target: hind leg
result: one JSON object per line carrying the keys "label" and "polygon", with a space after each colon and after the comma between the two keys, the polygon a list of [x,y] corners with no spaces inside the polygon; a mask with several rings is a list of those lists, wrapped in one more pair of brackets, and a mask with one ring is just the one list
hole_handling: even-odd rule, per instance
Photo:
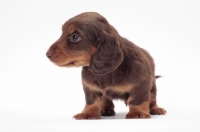
{"label": "hind leg", "polygon": [[143,118],[143,119],[147,118],[151,118],[150,114],[149,113],[149,91],[151,87],[148,82],[145,82],[145,81],[141,83],[134,86],[134,87],[129,94],[129,99],[128,97],[127,103],[129,107],[129,111],[126,116],[127,119],[138,119]]}
{"label": "hind leg", "polygon": [[166,110],[162,108],[158,107],[157,103],[156,102],[156,94],[157,90],[155,82],[154,82],[153,86],[150,92],[150,114],[155,115],[162,115],[166,114]]}

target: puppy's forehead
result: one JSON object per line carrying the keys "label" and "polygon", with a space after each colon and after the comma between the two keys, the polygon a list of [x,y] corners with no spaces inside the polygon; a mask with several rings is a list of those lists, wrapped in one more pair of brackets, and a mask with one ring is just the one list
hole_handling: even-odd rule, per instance
{"label": "puppy's forehead", "polygon": [[69,25],[67,29],[69,34],[72,34],[76,29],[75,25]]}
{"label": "puppy's forehead", "polygon": [[71,19],[69,20],[63,24],[62,29],[63,31],[67,31],[70,35],[71,34],[78,28],[76,27],[81,27],[79,26],[83,24],[83,21],[74,19]]}
{"label": "puppy's forehead", "polygon": [[70,20],[65,23],[62,27],[62,30],[69,33],[70,34],[74,33],[75,31],[80,30],[80,28],[84,26],[87,22],[86,22],[83,20],[77,19],[79,20],[76,19],[72,19],[74,20]]}

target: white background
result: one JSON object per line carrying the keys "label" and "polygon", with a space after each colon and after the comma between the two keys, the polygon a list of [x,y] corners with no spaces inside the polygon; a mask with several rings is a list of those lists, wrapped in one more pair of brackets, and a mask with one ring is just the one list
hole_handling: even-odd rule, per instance
{"label": "white background", "polygon": [[[70,132],[75,131],[79,132],[100,131],[142,131],[193,131],[191,132],[200,131],[200,62],[200,1],[196,0],[122,0],[109,1],[91,0],[9,0],[1,0],[0,3],[0,132]],[[84,95],[81,84],[81,68],[60,68],[51,63],[46,57],[45,54],[50,45],[59,38],[61,31],[61,27],[64,22],[75,15],[88,11],[93,11],[98,12],[107,18],[107,19],[118,31],[122,35],[141,47],[149,51],[155,60],[156,66],[156,74],[163,77],[157,80],[158,92],[158,104],[167,110],[167,114],[163,116],[154,116],[150,119],[145,120],[141,119],[129,120],[124,119],[128,109],[123,102],[119,100],[114,102],[116,106],[116,116],[112,117],[103,117],[99,120],[83,121],[77,121],[72,118],[74,114],[81,112],[85,104]]]}

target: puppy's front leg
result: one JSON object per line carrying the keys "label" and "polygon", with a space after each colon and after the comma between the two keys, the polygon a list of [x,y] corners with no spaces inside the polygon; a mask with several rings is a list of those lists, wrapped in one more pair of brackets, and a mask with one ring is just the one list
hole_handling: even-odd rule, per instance
{"label": "puppy's front leg", "polygon": [[114,116],[115,114],[114,108],[114,104],[113,104],[112,100],[111,100],[108,98],[104,96],[101,98],[101,115],[104,116]]}
{"label": "puppy's front leg", "polygon": [[86,104],[83,111],[81,113],[74,115],[74,118],[79,120],[84,119],[99,119],[101,116],[100,112],[101,108],[100,98],[99,97],[96,93],[96,92],[90,90],[85,86],[83,86],[84,88],[86,103]]}

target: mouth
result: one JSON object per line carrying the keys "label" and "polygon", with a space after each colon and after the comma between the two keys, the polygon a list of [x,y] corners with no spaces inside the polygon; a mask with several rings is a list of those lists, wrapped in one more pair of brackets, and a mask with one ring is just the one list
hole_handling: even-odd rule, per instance
{"label": "mouth", "polygon": [[65,67],[73,67],[74,66],[74,62],[68,62],[70,63],[60,65],[58,66]]}
{"label": "mouth", "polygon": [[81,61],[71,61],[71,62],[63,64],[58,64],[54,63],[57,65],[61,67],[76,67],[85,66],[89,66],[89,62]]}

